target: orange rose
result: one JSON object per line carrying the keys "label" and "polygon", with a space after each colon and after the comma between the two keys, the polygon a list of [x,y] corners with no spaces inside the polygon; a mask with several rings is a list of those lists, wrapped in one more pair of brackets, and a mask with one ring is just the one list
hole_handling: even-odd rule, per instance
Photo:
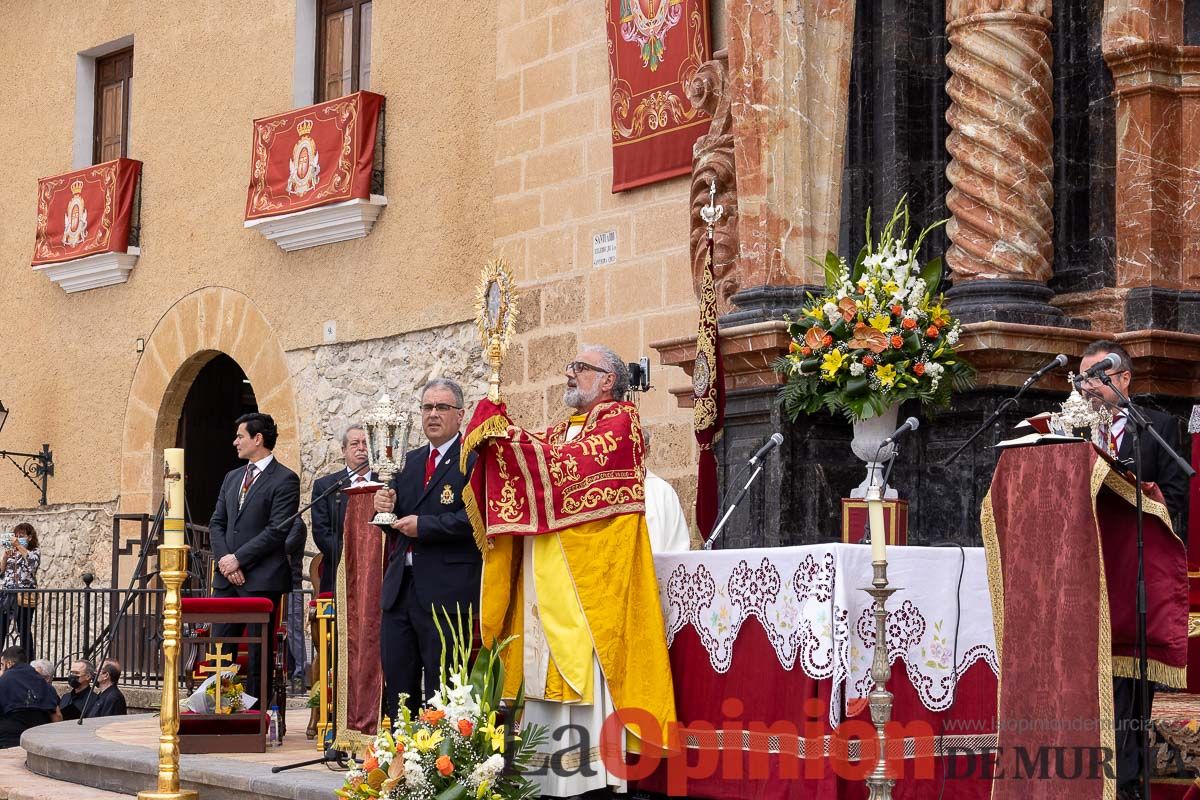
{"label": "orange rose", "polygon": [[875,360],[870,356],[865,356],[862,361],[863,366],[868,368],[875,366]]}
{"label": "orange rose", "polygon": [[897,349],[901,348],[903,345],[903,338],[899,335],[893,335],[890,340],[891,346]]}
{"label": "orange rose", "polygon": [[903,315],[903,310],[902,305],[897,304],[890,306],[890,310],[893,315],[898,316]]}
{"label": "orange rose", "polygon": [[420,720],[431,726],[433,726],[440,722],[445,716],[445,711],[434,709],[425,709],[420,714]]}
{"label": "orange rose", "polygon": [[803,356],[810,356],[813,352],[811,347],[803,346],[800,351]]}
{"label": "orange rose", "polygon": [[924,363],[918,363],[913,366],[913,371],[917,376],[921,376],[925,374],[926,369]]}
{"label": "orange rose", "polygon": [[822,344],[824,347],[828,347],[832,345],[833,339],[831,335],[825,335],[822,340]]}
{"label": "orange rose", "polygon": [[435,766],[438,772],[444,777],[448,777],[453,773],[455,768],[453,763],[447,754],[438,757],[435,763]]}
{"label": "orange rose", "polygon": [[911,318],[905,317],[902,321],[901,325],[904,329],[909,330],[914,330],[917,324],[915,320]]}
{"label": "orange rose", "polygon": [[464,719],[458,721],[457,727],[460,734],[465,737],[469,737],[472,735],[474,726],[470,720]]}
{"label": "orange rose", "polygon": [[930,339],[934,339],[938,338],[939,332],[937,327],[931,325],[926,331],[926,336]]}

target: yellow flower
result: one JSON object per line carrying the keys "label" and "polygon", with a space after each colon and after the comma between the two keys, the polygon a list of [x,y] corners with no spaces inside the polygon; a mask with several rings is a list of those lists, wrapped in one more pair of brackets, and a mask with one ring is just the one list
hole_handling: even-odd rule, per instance
{"label": "yellow flower", "polygon": [[872,317],[869,321],[869,325],[882,333],[886,333],[891,324],[891,317],[887,314],[880,314]]}
{"label": "yellow flower", "polygon": [[494,711],[489,714],[487,724],[480,726],[479,731],[490,742],[493,752],[500,753],[504,753],[505,735],[503,726],[496,726],[496,715]]}
{"label": "yellow flower", "polygon": [[442,731],[432,732],[426,729],[422,729],[417,731],[413,738],[413,746],[420,752],[428,752],[434,749],[443,739],[443,735]]}
{"label": "yellow flower", "polygon": [[884,292],[889,295],[893,295],[897,293],[900,287],[893,281],[888,281],[883,287]]}
{"label": "yellow flower", "polygon": [[836,374],[841,368],[845,360],[844,353],[838,350],[834,350],[824,356],[821,366],[822,371],[826,380],[832,380]]}
{"label": "yellow flower", "polygon": [[885,364],[876,368],[876,374],[883,388],[889,388],[895,383],[897,376],[894,365],[890,364]]}
{"label": "yellow flower", "polygon": [[930,322],[939,328],[949,324],[951,317],[949,311],[938,303],[929,309],[929,314]]}
{"label": "yellow flower", "polygon": [[476,791],[476,800],[482,800],[488,793],[489,785],[486,781],[481,783],[478,787]]}
{"label": "yellow flower", "polygon": [[804,315],[819,320],[825,320],[825,315],[822,309],[822,303],[804,311]]}

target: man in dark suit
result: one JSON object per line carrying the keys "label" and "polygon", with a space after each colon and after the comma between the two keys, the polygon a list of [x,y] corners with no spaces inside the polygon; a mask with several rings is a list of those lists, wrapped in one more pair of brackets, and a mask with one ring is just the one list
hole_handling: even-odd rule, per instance
{"label": "man in dark suit", "polygon": [[[384,713],[395,720],[399,693],[408,694],[407,706],[414,712],[440,687],[441,644],[434,623],[435,611],[445,631],[446,621],[443,610],[453,616],[460,610],[465,627],[468,609],[477,609],[482,561],[461,496],[467,479],[459,469],[464,400],[460,386],[447,379],[433,379],[421,391],[421,424],[429,444],[408,452],[403,471],[394,478],[391,487],[375,493],[376,511],[395,511],[399,518],[388,538],[389,558],[382,589],[381,651],[385,678]],[[475,458],[473,453],[468,465],[468,475]]]}
{"label": "man in dark suit", "polygon": [[[1116,747],[1118,798],[1140,798],[1141,748],[1137,731],[1143,720],[1149,720],[1149,709],[1142,709],[1136,680],[1114,677],[1114,720],[1116,724]],[[1141,469],[1137,476],[1143,481],[1156,483],[1162,491],[1168,511],[1175,522],[1175,529],[1183,537],[1186,531],[1179,524],[1188,499],[1188,479],[1178,464],[1148,432],[1140,432]],[[1114,416],[1110,438],[1118,459],[1127,464],[1130,471],[1136,471],[1131,425],[1125,412],[1119,405],[1117,394],[1097,377],[1080,379],[1079,388],[1095,405],[1108,407]],[[1120,359],[1120,365],[1106,371],[1112,383],[1127,397],[1131,394],[1132,363],[1129,355],[1116,341],[1100,340],[1092,343],[1085,349],[1080,366],[1081,375],[1113,353]],[[1177,449],[1179,422],[1168,414],[1148,409],[1142,409],[1148,421],[1172,450]]]}
{"label": "man in dark suit", "polygon": [[[246,466],[232,470],[225,476],[210,524],[210,539],[217,570],[213,578],[212,593],[215,597],[266,597],[276,606],[292,586],[292,572],[285,548],[289,525],[284,526],[299,508],[299,477],[272,456],[278,435],[275,423],[269,415],[255,412],[238,417],[234,444],[238,457],[247,461]],[[259,672],[259,647],[249,647],[248,686],[256,685]],[[214,636],[240,636],[243,626],[237,624],[214,625]],[[255,626],[246,626],[249,637],[259,635]],[[272,663],[269,638],[266,664]]]}
{"label": "man in dark suit", "polygon": [[323,556],[319,592],[328,593],[333,591],[336,581],[336,572],[341,556],[344,521],[347,504],[345,495],[339,490],[322,497],[338,481],[351,477],[345,486],[353,486],[376,479],[375,473],[365,470],[368,459],[368,447],[366,431],[361,424],[355,423],[349,426],[342,435],[342,449],[345,467],[315,481],[313,485],[311,516],[314,543]]}

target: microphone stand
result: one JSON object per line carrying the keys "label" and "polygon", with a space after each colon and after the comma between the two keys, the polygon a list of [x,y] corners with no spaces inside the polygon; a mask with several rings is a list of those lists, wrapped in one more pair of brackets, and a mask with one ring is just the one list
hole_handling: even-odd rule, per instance
{"label": "microphone stand", "polygon": [[720,534],[728,520],[748,491],[751,486],[762,472],[765,465],[765,456],[756,463],[756,469],[734,499],[732,503],[703,544],[703,550],[711,550],[713,544]]}
{"label": "microphone stand", "polygon": [[947,465],[954,461],[969,445],[996,422],[1004,412],[1016,404],[1020,397],[1046,373],[1039,372],[1028,377],[1016,394],[1003,400],[997,408],[979,428],[957,449],[942,463]]}
{"label": "microphone stand", "polygon": [[1150,713],[1150,697],[1148,675],[1147,605],[1145,573],[1144,538],[1144,517],[1142,480],[1142,456],[1140,446],[1140,433],[1143,429],[1149,432],[1163,450],[1177,462],[1189,478],[1196,474],[1189,463],[1183,459],[1166,443],[1133,401],[1112,383],[1111,378],[1105,371],[1096,376],[1118,397],[1118,406],[1124,409],[1132,428],[1134,456],[1137,564],[1136,603],[1137,624],[1136,629],[1138,656],[1139,734],[1142,759],[1141,780],[1143,799],[1150,800],[1151,795],[1150,784],[1151,751],[1147,721]]}

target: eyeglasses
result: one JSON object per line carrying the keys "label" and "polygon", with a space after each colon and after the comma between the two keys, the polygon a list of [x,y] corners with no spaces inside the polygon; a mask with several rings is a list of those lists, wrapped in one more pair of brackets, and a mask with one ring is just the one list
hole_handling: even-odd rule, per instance
{"label": "eyeglasses", "polygon": [[433,413],[435,410],[440,413],[446,413],[452,410],[457,410],[462,407],[443,403],[433,404],[427,403],[421,405],[420,409],[422,413],[427,414]]}
{"label": "eyeglasses", "polygon": [[591,371],[603,374],[611,374],[610,370],[604,369],[582,361],[574,361],[568,363],[565,368],[565,372],[571,375],[578,375],[580,371]]}
{"label": "eyeglasses", "polygon": [[[1101,385],[1103,382],[1100,376],[1075,376],[1075,384],[1077,387]],[[1128,370],[1117,370],[1116,371],[1105,373],[1111,378],[1129,372]]]}

